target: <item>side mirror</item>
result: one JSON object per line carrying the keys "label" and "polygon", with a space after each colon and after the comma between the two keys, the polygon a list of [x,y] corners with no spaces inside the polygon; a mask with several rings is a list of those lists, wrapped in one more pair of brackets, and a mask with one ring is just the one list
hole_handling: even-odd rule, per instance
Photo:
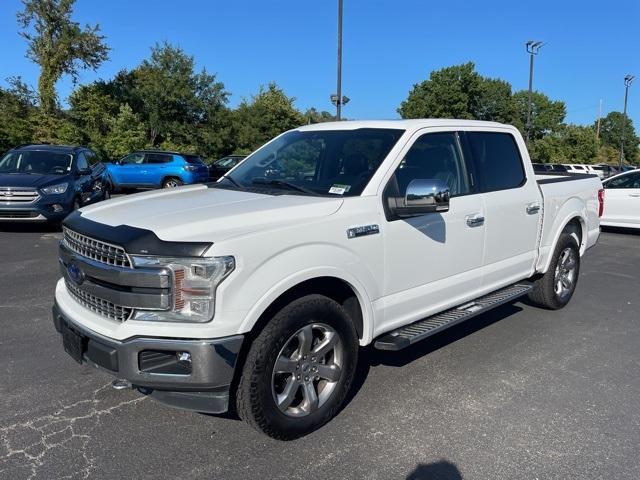
{"label": "side mirror", "polygon": [[449,210],[450,190],[448,186],[442,181],[438,179],[414,179],[408,184],[402,205],[398,205],[395,213],[400,217],[408,217],[426,214],[436,212],[445,212]]}

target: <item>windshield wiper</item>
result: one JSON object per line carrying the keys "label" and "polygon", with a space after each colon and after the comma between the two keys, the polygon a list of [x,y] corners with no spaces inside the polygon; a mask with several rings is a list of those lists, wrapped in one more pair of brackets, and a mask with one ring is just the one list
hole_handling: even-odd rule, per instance
{"label": "windshield wiper", "polygon": [[292,183],[287,181],[275,179],[271,179],[271,180],[260,177],[252,178],[252,183],[257,184],[270,185],[288,188],[288,189],[297,191],[311,195],[317,196],[319,193],[312,190]]}

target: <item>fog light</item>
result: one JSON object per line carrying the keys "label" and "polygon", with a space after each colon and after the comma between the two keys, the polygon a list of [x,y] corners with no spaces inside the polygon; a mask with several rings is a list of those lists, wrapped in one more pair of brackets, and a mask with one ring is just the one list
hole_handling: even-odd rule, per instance
{"label": "fog light", "polygon": [[182,365],[183,366],[190,366],[192,362],[192,361],[190,353],[186,352],[177,352],[176,355],[178,363]]}
{"label": "fog light", "polygon": [[54,212],[59,213],[57,212],[62,212],[64,209],[62,205],[58,204],[54,204],[52,207],[54,211]]}

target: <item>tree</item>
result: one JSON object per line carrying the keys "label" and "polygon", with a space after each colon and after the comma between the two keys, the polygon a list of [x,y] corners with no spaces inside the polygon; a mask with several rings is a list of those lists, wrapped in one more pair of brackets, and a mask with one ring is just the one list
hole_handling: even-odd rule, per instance
{"label": "tree", "polygon": [[237,140],[235,150],[239,153],[250,153],[272,138],[287,130],[295,128],[305,123],[303,116],[294,106],[295,98],[287,96],[273,81],[267,88],[261,87],[258,93],[249,101],[243,100],[233,115],[234,135]]}
{"label": "tree", "polygon": [[109,130],[104,146],[104,152],[107,158],[114,160],[122,157],[134,150],[145,148],[146,142],[146,132],[143,124],[127,103],[120,106],[118,115],[114,119],[113,117],[108,120]]}
{"label": "tree", "polygon": [[598,143],[595,137],[595,132],[591,127],[587,127],[574,125],[566,125],[561,127],[556,131],[545,136],[530,143],[530,153],[533,160],[538,162],[547,163],[574,163],[589,164],[596,163],[598,152]]}
{"label": "tree", "polygon": [[95,70],[107,59],[109,49],[104,43],[104,37],[100,35],[98,25],[81,28],[79,24],[71,20],[72,8],[75,0],[23,0],[24,10],[17,14],[18,23],[22,29],[21,35],[28,43],[27,57],[39,65],[41,70],[38,82],[38,89],[41,108],[48,114],[53,114],[57,108],[57,97],[54,84],[64,75],[71,75],[76,80],[80,69],[91,68]]}
{"label": "tree", "polygon": [[33,100],[33,92],[23,83],[19,77],[9,79],[10,89],[0,88],[0,132],[0,153],[19,144],[30,142],[33,136],[33,126],[31,119],[35,111]]}
{"label": "tree", "polygon": [[398,112],[404,118],[446,118],[473,119],[506,122],[512,122],[514,110],[511,100],[511,87],[509,83],[501,80],[484,77],[478,74],[473,63],[469,63],[448,67],[431,72],[429,79],[414,85],[406,100],[401,103]]}
{"label": "tree", "polygon": [[[531,140],[540,139],[546,135],[557,131],[562,127],[564,119],[566,115],[566,107],[564,102],[560,101],[554,101],[545,95],[539,92],[532,92],[532,117]],[[525,135],[529,96],[528,91],[517,91],[513,96],[515,112],[515,117],[513,123]]]}
{"label": "tree", "polygon": [[217,81],[215,76],[203,69],[199,74],[194,71],[195,63],[193,57],[187,55],[179,48],[165,43],[153,47],[150,60],[144,60],[140,66],[134,70],[133,95],[139,103],[143,119],[147,127],[149,143],[155,146],[161,144],[170,134],[177,143],[192,143],[195,126],[212,121],[217,114],[224,109],[228,99],[228,94],[224,89],[223,83]]}
{"label": "tree", "polygon": [[619,160],[619,152],[623,129],[624,131],[624,149],[626,161],[634,163],[640,160],[640,154],[638,150],[640,143],[640,138],[637,136],[631,119],[620,112],[611,112],[601,120],[600,137],[602,145],[610,147],[618,151],[618,162]]}

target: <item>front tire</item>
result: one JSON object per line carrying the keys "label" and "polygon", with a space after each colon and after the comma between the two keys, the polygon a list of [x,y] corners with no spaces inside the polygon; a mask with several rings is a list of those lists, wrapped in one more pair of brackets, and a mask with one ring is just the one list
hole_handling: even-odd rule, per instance
{"label": "front tire", "polygon": [[242,372],[237,391],[237,411],[241,418],[257,430],[273,438],[284,440],[296,438],[312,432],[332,419],[339,410],[348,392],[354,376],[358,352],[358,339],[354,326],[345,310],[336,302],[321,295],[309,295],[294,301],[275,314],[251,345]]}
{"label": "front tire", "polygon": [[553,255],[548,271],[534,282],[534,288],[529,294],[530,301],[540,307],[555,310],[560,309],[567,305],[575,292],[580,270],[580,259],[579,246],[575,235],[566,232],[561,235]]}

